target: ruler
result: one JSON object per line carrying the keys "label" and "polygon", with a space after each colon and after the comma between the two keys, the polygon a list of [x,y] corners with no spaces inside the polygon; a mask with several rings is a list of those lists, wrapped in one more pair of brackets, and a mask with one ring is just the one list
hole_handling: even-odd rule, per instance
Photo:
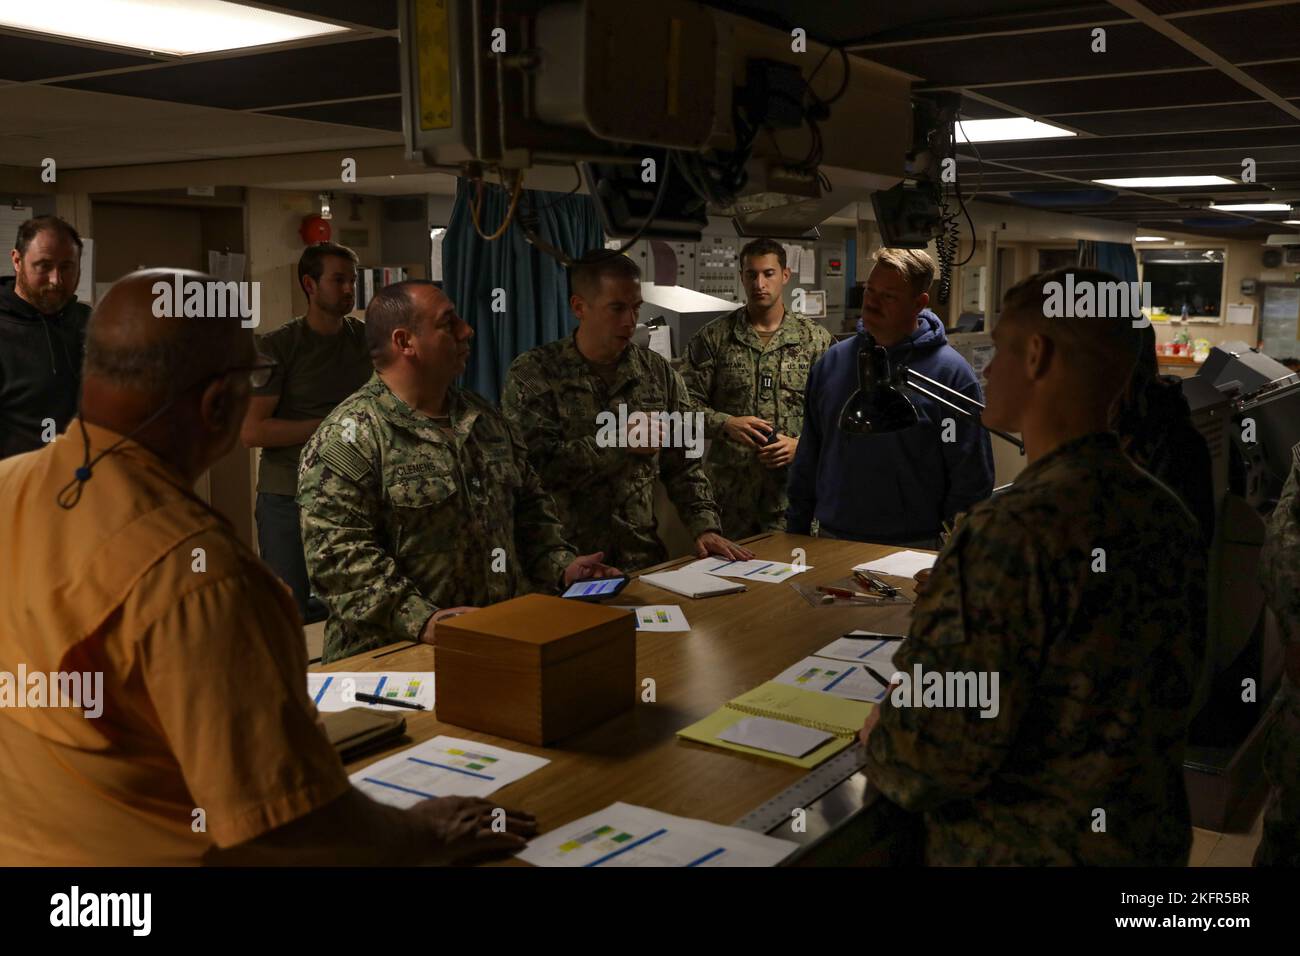
{"label": "ruler", "polygon": [[866,765],[865,746],[856,740],[852,745],[812,770],[797,782],[735,822],[733,826],[761,833],[768,833],[791,821],[792,811],[798,808],[807,809],[819,799],[861,770]]}

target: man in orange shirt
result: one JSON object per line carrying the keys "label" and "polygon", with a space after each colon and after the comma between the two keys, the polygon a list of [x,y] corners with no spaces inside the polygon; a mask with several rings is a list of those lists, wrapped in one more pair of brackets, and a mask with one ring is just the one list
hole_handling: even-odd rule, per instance
{"label": "man in orange shirt", "polygon": [[[129,275],[110,290],[89,323],[81,416],[50,446],[0,462],[0,575],[7,597],[0,606],[0,865],[132,865],[225,862],[293,864],[449,862],[467,855],[518,849],[534,827],[531,816],[507,811],[505,832],[495,832],[492,803],[464,798],[431,799],[405,811],[381,805],[352,788],[307,696],[305,643],[294,602],[283,586],[191,490],[196,478],[234,446],[254,382],[267,373],[238,318],[160,318],[154,283],[172,284],[173,272],[153,271]],[[87,688],[79,707],[59,706],[54,689]],[[32,693],[34,675],[53,674],[46,695]],[[195,273],[180,273],[184,281],[211,281]]]}

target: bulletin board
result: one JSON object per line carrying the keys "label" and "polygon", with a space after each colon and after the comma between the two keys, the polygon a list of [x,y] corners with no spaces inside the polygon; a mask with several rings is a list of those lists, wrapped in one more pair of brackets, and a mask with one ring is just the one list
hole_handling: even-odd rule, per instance
{"label": "bulletin board", "polygon": [[1261,351],[1273,358],[1280,359],[1300,355],[1300,284],[1276,284],[1270,283],[1263,286],[1260,326]]}

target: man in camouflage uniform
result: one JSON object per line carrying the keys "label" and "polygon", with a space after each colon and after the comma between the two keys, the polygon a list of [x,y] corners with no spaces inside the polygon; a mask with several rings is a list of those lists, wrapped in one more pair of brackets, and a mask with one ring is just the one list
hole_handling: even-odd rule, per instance
{"label": "man in camouflage uniform", "polygon": [[298,499],[310,580],[329,608],[323,660],[327,662],[401,639],[433,643],[436,623],[444,618],[533,590],[552,591],[583,578],[618,573],[594,553],[576,559],[518,436],[496,410],[481,397],[451,385],[465,369],[473,330],[456,314],[454,305],[430,282],[409,281],[389,286],[376,295],[367,309],[366,335],[377,370],[369,382],[334,408],[304,448],[299,465]]}
{"label": "man in camouflage uniform", "polygon": [[[712,440],[706,466],[722,518],[722,532],[734,538],[785,528],[787,468],[794,457],[803,423],[804,391],[810,368],[833,343],[832,334],[816,321],[785,308],[781,292],[790,278],[784,247],[769,239],[756,239],[741,249],[741,273],[749,304],[706,325],[691,339],[682,376],[696,405],[705,415],[705,436]],[[767,443],[773,430],[777,439]]]}
{"label": "man in camouflage uniform", "polygon": [[1072,270],[1078,283],[1118,281],[1096,270],[1074,269],[1034,275],[1009,291],[994,338],[998,351],[988,370],[986,424],[1024,435],[1028,465],[1008,492],[975,505],[949,539],[914,610],[909,637],[894,662],[913,684],[916,666],[941,676],[968,672],[999,676],[996,712],[985,718],[979,706],[911,706],[912,698],[888,695],[864,726],[871,782],[895,804],[924,814],[927,863],[943,865],[996,864],[1186,865],[1192,829],[1182,772],[1189,711],[1204,649],[1206,559],[1195,520],[1176,496],[1129,462],[1107,427],[1108,410],[1135,363],[1137,336],[1127,317],[1043,318],[1044,285]]}
{"label": "man in camouflage uniform", "polygon": [[[502,411],[524,436],[530,461],[555,500],[567,539],[582,551],[588,542],[599,541],[610,561],[627,571],[639,570],[667,559],[653,512],[656,478],[661,476],[684,524],[695,538],[697,555],[749,559],[753,553],[723,538],[710,484],[698,457],[689,457],[687,447],[668,447],[675,436],[659,430],[642,445],[629,427],[613,443],[601,440],[601,412],[616,416],[623,405],[626,421],[634,412],[692,415],[694,411],[681,378],[660,355],[631,342],[641,301],[638,266],[625,256],[600,250],[587,254],[571,271],[571,304],[579,323],[574,335],[525,352],[512,363],[503,391]],[[695,453],[702,452],[703,434],[699,433]]]}
{"label": "man in camouflage uniform", "polygon": [[1273,789],[1264,820],[1263,837],[1254,861],[1256,865],[1300,865],[1300,445],[1293,447],[1293,467],[1270,521],[1260,559],[1260,576],[1268,603],[1279,621],[1284,647],[1284,671],[1281,684],[1273,703],[1274,721],[1265,742],[1264,769]]}

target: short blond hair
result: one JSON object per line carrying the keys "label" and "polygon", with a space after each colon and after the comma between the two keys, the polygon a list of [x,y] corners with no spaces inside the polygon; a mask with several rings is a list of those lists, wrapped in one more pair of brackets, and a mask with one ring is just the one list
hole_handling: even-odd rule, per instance
{"label": "short blond hair", "polygon": [[873,261],[894,269],[902,274],[909,283],[915,297],[927,292],[934,279],[936,268],[934,260],[923,250],[904,249],[883,247],[874,252]]}

